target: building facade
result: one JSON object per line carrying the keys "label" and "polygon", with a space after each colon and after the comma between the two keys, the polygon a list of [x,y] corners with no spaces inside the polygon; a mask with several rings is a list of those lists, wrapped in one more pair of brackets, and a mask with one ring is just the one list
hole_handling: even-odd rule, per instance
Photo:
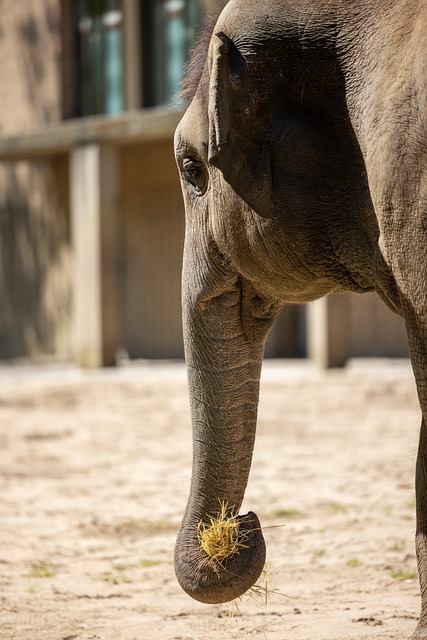
{"label": "building facade", "polygon": [[[0,16],[0,186],[0,358],[48,356],[77,359],[83,365],[114,364],[118,349],[134,358],[179,358],[183,356],[180,297],[180,277],[184,227],[184,214],[172,143],[174,129],[181,115],[179,86],[184,66],[205,14],[218,12],[225,2],[209,0],[22,0],[3,0]],[[323,364],[338,364],[353,355],[401,356],[408,353],[402,324],[374,296],[346,296],[328,298],[312,308],[290,307],[281,314],[268,340],[266,351],[268,356],[295,357],[313,355]]]}

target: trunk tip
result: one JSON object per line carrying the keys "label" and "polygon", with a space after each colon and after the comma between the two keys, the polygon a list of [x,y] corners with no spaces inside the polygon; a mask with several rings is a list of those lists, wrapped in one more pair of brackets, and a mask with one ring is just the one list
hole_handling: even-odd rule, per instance
{"label": "trunk tip", "polygon": [[[204,523],[189,524],[184,521],[178,536],[175,552],[175,569],[178,581],[185,592],[195,600],[208,604],[218,604],[228,602],[240,597],[254,585],[264,569],[266,554],[266,549],[259,519],[253,511],[241,516],[229,515],[221,519],[211,519],[211,526]],[[215,527],[221,529],[218,524],[224,524],[218,540],[209,539],[209,534],[214,537]],[[221,553],[221,541],[234,545],[231,552],[231,548]],[[201,544],[202,533],[206,534],[204,544]],[[214,547],[212,553],[208,553],[210,544]]]}

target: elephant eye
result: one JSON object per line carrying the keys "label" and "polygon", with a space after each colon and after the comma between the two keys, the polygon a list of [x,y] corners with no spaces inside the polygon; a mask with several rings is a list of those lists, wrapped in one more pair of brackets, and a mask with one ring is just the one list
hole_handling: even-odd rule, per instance
{"label": "elephant eye", "polygon": [[207,173],[204,165],[201,161],[191,157],[185,157],[182,162],[181,171],[183,179],[189,184],[194,192],[198,195],[202,195],[205,193],[207,186]]}

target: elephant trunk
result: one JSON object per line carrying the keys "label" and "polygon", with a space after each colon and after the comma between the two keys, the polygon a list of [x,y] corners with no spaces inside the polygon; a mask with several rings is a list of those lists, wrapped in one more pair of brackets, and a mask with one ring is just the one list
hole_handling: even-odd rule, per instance
{"label": "elephant trunk", "polygon": [[234,288],[206,302],[189,301],[189,296],[184,296],[184,329],[193,431],[193,464],[190,496],[177,540],[175,552],[175,571],[180,585],[192,598],[205,603],[223,603],[239,597],[257,581],[265,562],[265,544],[257,516],[253,512],[238,518],[242,544],[236,553],[224,562],[214,562],[201,547],[196,530],[201,522],[209,525],[209,516],[216,516],[224,504],[235,515],[242,503],[250,469],[255,436],[260,376],[265,336],[273,318],[256,319],[257,330],[249,329],[244,310],[245,302],[239,282]]}

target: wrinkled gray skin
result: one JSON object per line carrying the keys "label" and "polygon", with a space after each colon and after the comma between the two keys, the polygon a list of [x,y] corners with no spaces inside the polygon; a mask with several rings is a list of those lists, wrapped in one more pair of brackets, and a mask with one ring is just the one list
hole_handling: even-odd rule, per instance
{"label": "wrinkled gray skin", "polygon": [[176,573],[181,586],[195,599],[209,603],[225,602],[242,594],[258,579],[266,552],[256,516],[252,513],[244,525],[249,531],[250,548],[235,556],[218,576],[197,544],[195,532],[197,522],[218,511],[219,499],[240,508],[250,469],[256,423],[260,371],[265,337],[274,318],[285,303],[305,303],[335,291],[377,291],[386,304],[404,317],[423,418],[416,476],[417,531],[416,542],[422,597],[422,614],[414,638],[427,638],[427,431],[427,27],[427,3],[423,0],[348,0],[339,3],[328,0],[231,0],[220,16],[211,37],[207,58],[194,96],[176,132],[175,145],[186,209],[186,232],[183,274],[184,332],[192,414],[194,451],[191,492],[176,546]]}

